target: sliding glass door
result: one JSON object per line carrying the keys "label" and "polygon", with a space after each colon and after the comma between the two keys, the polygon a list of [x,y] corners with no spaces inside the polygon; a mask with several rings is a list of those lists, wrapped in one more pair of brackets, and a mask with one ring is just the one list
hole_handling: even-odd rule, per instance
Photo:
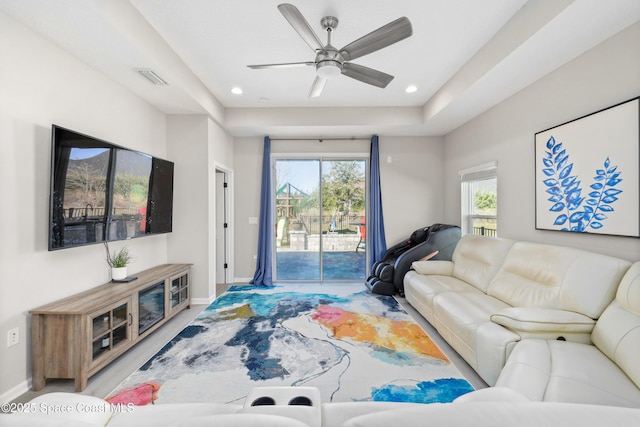
{"label": "sliding glass door", "polygon": [[320,160],[308,159],[293,160],[275,160],[275,209],[276,227],[275,231],[276,251],[275,262],[276,280],[321,280],[321,262],[320,245],[318,237],[321,214],[319,192]]}
{"label": "sliding glass door", "polygon": [[280,281],[291,280],[299,281],[344,280],[365,280],[366,250],[366,159],[344,159],[306,158],[302,159],[275,159],[275,183],[274,200],[276,224],[275,229],[275,279]]}

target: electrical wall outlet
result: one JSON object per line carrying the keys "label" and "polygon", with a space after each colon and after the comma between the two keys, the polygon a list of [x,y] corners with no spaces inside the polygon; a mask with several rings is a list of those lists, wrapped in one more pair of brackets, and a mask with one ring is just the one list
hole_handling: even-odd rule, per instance
{"label": "electrical wall outlet", "polygon": [[7,347],[10,347],[18,344],[19,342],[19,328],[16,328],[9,330],[7,334]]}

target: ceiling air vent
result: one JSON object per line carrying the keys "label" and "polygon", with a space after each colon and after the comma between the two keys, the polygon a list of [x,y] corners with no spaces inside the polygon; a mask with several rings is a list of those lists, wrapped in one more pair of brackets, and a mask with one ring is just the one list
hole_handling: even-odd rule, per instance
{"label": "ceiling air vent", "polygon": [[139,73],[139,74],[155,85],[167,85],[169,84],[154,71],[150,69],[140,68],[139,69],[135,69],[133,70]]}

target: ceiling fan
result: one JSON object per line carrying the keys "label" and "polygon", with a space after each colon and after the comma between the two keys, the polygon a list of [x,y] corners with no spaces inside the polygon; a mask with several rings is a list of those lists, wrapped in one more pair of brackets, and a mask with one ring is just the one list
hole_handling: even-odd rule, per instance
{"label": "ceiling fan", "polygon": [[283,68],[305,66],[316,66],[316,76],[309,93],[309,97],[317,97],[321,94],[328,78],[341,74],[371,85],[384,88],[393,80],[394,76],[361,65],[355,64],[350,61],[381,49],[400,41],[412,35],[412,27],[408,18],[402,17],[383,26],[356,40],[339,50],[331,45],[331,34],[338,24],[338,18],[331,16],[326,16],[321,19],[322,28],[327,31],[327,43],[325,47],[298,9],[290,4],[281,4],[277,7],[284,17],[294,29],[316,54],[315,61],[272,64],[248,65],[251,69]]}

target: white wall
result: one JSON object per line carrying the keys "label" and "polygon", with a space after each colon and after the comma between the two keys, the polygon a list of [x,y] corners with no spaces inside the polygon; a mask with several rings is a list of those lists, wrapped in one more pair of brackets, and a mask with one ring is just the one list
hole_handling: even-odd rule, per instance
{"label": "white wall", "polygon": [[230,171],[233,164],[233,139],[207,116],[185,115],[174,115],[167,118],[167,134],[169,158],[175,163],[174,182],[174,199],[173,232],[168,238],[168,256],[171,262],[193,263],[191,279],[192,297],[197,303],[206,303],[212,301],[215,296],[216,273],[215,212],[215,165],[221,165]]}
{"label": "white wall", "polygon": [[[440,137],[384,137],[380,136],[380,167],[386,240],[388,247],[409,237],[410,233],[416,229],[436,223],[444,222],[444,195],[442,178],[444,171],[444,139]],[[459,219],[451,223],[459,226]],[[392,162],[388,163],[388,156],[392,157]]]}
{"label": "white wall", "polygon": [[[51,153],[51,124],[56,124],[124,146],[166,158],[165,116],[111,81],[4,15],[0,13],[0,95],[0,141],[2,156],[0,171],[1,195],[0,223],[3,227],[0,242],[0,270],[3,276],[0,291],[0,402],[26,390],[27,380],[31,376],[29,310],[63,297],[100,285],[110,279],[103,245],[93,245],[51,252],[47,251],[50,159]],[[131,240],[126,243],[137,259],[130,267],[133,273],[167,261],[167,234]],[[19,327],[20,344],[9,348],[4,344],[7,330]],[[123,242],[113,242],[112,250],[123,246]]]}
{"label": "white wall", "polygon": [[[444,153],[443,138],[435,137],[402,137],[380,136],[380,167],[386,237],[388,247],[406,238],[416,228],[438,222],[444,222],[444,196],[442,190],[443,157]],[[263,138],[236,138],[234,145],[235,179],[235,262],[235,280],[248,280],[252,278],[255,270],[254,256],[257,252],[258,225],[249,225],[248,217],[259,217],[263,146]],[[312,153],[316,154],[357,153],[368,155],[370,148],[370,141],[280,141],[274,140],[271,146],[273,154]],[[392,157],[391,162],[387,162],[388,155]]]}
{"label": "white wall", "polygon": [[445,217],[451,222],[458,222],[460,215],[460,187],[458,171],[493,160],[498,161],[499,236],[516,239],[550,243],[584,248],[634,261],[640,259],[640,241],[634,238],[591,235],[535,230],[534,169],[534,133],[541,131],[640,95],[640,22],[599,45],[468,123],[447,135],[445,139],[445,195]]}
{"label": "white wall", "polygon": [[255,269],[255,261],[253,257],[257,252],[258,236],[258,226],[249,224],[248,217],[259,217],[263,143],[261,138],[237,138],[234,142],[235,184],[230,190],[235,200],[233,222],[235,226],[232,239],[235,243],[234,257],[235,261],[234,269],[235,275],[231,280],[248,282],[253,276]]}
{"label": "white wall", "polygon": [[174,180],[173,231],[169,237],[169,259],[174,262],[194,263],[191,272],[191,297],[208,299],[209,295],[208,285],[209,275],[208,261],[209,255],[207,238],[210,231],[208,201],[208,195],[210,191],[208,175],[208,148],[207,144],[208,132],[208,119],[204,116],[168,116],[167,121],[167,136],[170,158],[175,162]]}

